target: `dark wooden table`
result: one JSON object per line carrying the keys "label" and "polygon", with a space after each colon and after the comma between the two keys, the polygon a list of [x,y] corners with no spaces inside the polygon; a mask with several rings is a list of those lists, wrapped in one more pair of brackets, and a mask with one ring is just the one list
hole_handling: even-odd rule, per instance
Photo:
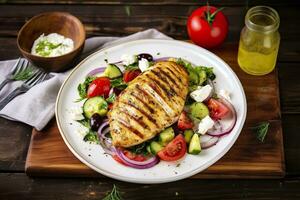
{"label": "dark wooden table", "polygon": [[[299,11],[300,2],[294,1],[273,0],[267,1],[247,1],[231,0],[225,1],[211,0],[211,5],[226,6],[224,12],[228,17],[230,25],[227,43],[238,43],[240,30],[242,29],[246,9],[254,5],[269,5],[277,9],[281,18],[280,30],[281,34],[281,43],[277,66],[279,72],[281,108],[283,124],[284,144],[286,164],[286,177],[282,179],[264,180],[194,180],[188,179],[181,181],[159,185],[140,185],[121,182],[106,178],[96,178],[92,179],[82,178],[28,178],[24,172],[24,166],[32,128],[24,124],[0,118],[0,199],[6,200],[13,199],[102,199],[105,193],[111,189],[114,183],[120,188],[124,199],[247,199],[300,199],[300,80],[300,18]],[[67,11],[79,17],[85,25],[88,36],[121,36],[149,28],[155,28],[177,39],[188,39],[185,27],[187,16],[197,7],[206,3],[206,1],[187,0],[183,1],[173,0],[95,1],[91,0],[83,1],[30,0],[26,1],[18,0],[0,0],[0,60],[13,59],[20,55],[16,45],[16,39],[17,33],[26,20],[39,13],[47,11]]]}

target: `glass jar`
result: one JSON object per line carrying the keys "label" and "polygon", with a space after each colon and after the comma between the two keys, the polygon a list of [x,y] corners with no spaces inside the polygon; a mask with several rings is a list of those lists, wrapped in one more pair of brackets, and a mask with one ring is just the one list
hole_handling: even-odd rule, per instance
{"label": "glass jar", "polygon": [[280,39],[280,35],[278,31],[280,20],[277,11],[270,7],[264,6],[256,6],[249,9],[246,15],[245,20],[245,26],[241,31],[238,54],[238,61],[239,65],[246,73],[254,75],[264,75],[269,73],[275,68],[278,51],[279,47]]}

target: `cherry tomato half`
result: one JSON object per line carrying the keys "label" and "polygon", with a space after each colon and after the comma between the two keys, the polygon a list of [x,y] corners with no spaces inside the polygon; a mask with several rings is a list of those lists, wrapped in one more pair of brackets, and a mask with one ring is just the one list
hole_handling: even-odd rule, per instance
{"label": "cherry tomato half", "polygon": [[211,98],[210,100],[209,98],[207,105],[209,109],[210,113],[210,116],[214,119],[221,119],[227,116],[230,112],[229,108],[225,105],[219,101],[215,99]]}
{"label": "cherry tomato half", "polygon": [[191,119],[190,119],[185,111],[183,111],[180,116],[178,122],[178,129],[183,130],[185,130],[193,128],[194,125]]}
{"label": "cherry tomato half", "polygon": [[188,34],[192,41],[200,46],[207,48],[211,48],[215,47],[219,45],[223,42],[227,35],[228,31],[228,23],[227,19],[223,13],[215,7],[211,6],[202,6],[194,11],[188,18],[187,26]]}
{"label": "cherry tomato half", "polygon": [[137,76],[142,72],[138,69],[134,70],[129,70],[125,71],[123,78],[124,82],[126,82],[126,83],[131,81],[137,77]]}
{"label": "cherry tomato half", "polygon": [[110,79],[106,77],[100,77],[96,79],[89,85],[87,93],[88,97],[89,98],[97,96],[104,96],[106,99],[109,95],[110,87]]}
{"label": "cherry tomato half", "polygon": [[160,157],[160,159],[167,161],[175,161],[183,157],[186,153],[186,148],[187,150],[186,143],[186,142],[182,134],[179,134],[163,149],[156,154]]}

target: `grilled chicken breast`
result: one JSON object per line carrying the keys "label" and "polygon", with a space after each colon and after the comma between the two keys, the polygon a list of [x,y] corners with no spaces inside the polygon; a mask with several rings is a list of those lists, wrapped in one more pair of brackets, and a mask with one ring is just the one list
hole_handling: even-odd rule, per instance
{"label": "grilled chicken breast", "polygon": [[114,103],[112,110],[108,114],[113,145],[123,147],[130,147],[139,144],[152,138],[163,130],[177,121],[179,116],[183,109],[188,91],[188,75],[185,69],[180,65],[174,62],[166,61],[156,63],[153,67],[133,80],[129,85],[118,97]]}

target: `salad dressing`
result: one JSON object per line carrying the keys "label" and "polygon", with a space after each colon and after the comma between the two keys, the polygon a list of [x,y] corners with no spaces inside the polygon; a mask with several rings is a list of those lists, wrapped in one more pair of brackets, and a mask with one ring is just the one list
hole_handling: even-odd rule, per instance
{"label": "salad dressing", "polygon": [[279,26],[279,17],[277,13],[274,9],[267,7],[261,6],[257,6],[249,10],[246,16],[245,21],[246,26],[242,30],[239,44],[238,57],[238,62],[241,68],[246,72],[253,75],[262,75],[266,74],[270,72],[275,68],[279,46],[280,40],[280,36],[277,30]]}

